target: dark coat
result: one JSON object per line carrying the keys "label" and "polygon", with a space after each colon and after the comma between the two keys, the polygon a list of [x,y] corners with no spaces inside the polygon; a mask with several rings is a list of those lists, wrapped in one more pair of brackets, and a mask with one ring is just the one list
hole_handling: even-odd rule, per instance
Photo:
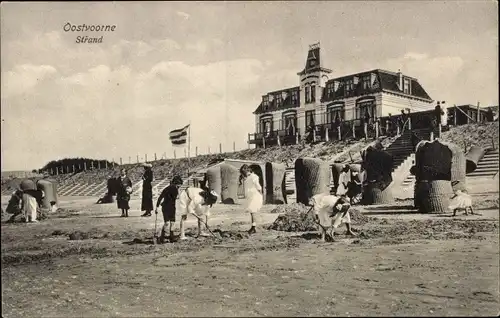
{"label": "dark coat", "polygon": [[127,187],[132,187],[132,183],[131,179],[127,176],[123,177],[119,177],[117,180],[118,184],[117,199],[117,203],[118,209],[130,209],[129,202],[130,198],[130,194],[127,193],[126,190]]}
{"label": "dark coat", "polygon": [[152,211],[153,209],[153,196],[152,189],[153,173],[151,169],[147,169],[144,174],[143,177],[142,194],[141,211]]}

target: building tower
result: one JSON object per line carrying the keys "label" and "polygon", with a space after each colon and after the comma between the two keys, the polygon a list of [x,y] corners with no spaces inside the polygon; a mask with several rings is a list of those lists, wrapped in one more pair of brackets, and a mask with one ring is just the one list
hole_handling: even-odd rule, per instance
{"label": "building tower", "polygon": [[299,75],[300,99],[300,107],[298,111],[298,123],[301,133],[305,132],[306,127],[312,124],[319,124],[324,120],[319,117],[325,112],[321,105],[321,98],[325,84],[329,80],[328,76],[333,70],[321,67],[320,42],[310,45],[304,69],[296,75]]}

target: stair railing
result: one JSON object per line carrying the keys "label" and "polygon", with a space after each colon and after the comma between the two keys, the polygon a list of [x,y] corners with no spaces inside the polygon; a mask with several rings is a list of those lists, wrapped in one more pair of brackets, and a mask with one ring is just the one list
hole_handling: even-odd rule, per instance
{"label": "stair railing", "polygon": [[408,118],[403,125],[403,126],[400,132],[400,135],[403,135],[404,132],[406,127],[410,128],[409,127],[410,123],[410,118]]}

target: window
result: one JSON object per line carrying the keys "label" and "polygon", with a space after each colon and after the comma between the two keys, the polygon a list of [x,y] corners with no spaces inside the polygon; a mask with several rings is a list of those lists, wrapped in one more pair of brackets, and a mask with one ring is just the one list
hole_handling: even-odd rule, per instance
{"label": "window", "polygon": [[264,136],[269,136],[271,133],[273,128],[273,124],[272,119],[271,117],[261,118],[261,124],[260,124],[262,131],[260,132],[264,133]]}
{"label": "window", "polygon": [[334,96],[334,85],[331,83],[327,85],[327,97],[328,99],[332,99]]}
{"label": "window", "polygon": [[262,107],[265,112],[268,109],[269,105],[269,100],[268,96],[263,96],[262,101]]}
{"label": "window", "polygon": [[376,114],[376,106],[374,101],[372,100],[368,101],[358,102],[356,105],[356,119],[364,119],[367,112],[371,119],[373,119]]}
{"label": "window", "polygon": [[315,85],[312,85],[311,88],[311,102],[315,102],[315,96],[316,90]]}
{"label": "window", "polygon": [[305,88],[305,102],[308,103],[310,102],[310,88],[311,87],[307,86]]}
{"label": "window", "polygon": [[291,101],[293,105],[299,104],[298,103],[298,91],[292,91],[291,96]]}
{"label": "window", "polygon": [[403,92],[406,94],[410,94],[410,80],[408,79],[404,79],[404,87]]}
{"label": "window", "polygon": [[275,94],[276,106],[279,107],[282,105],[282,100],[283,102],[282,96],[281,94],[277,94],[276,96]]}
{"label": "window", "polygon": [[288,113],[284,115],[283,116],[284,128],[287,135],[295,135],[296,131],[297,123],[297,118],[295,113]]}
{"label": "window", "polygon": [[345,87],[346,95],[350,95],[354,88],[354,83],[353,79],[348,79],[350,80],[346,80],[345,85]]}
{"label": "window", "polygon": [[314,127],[315,125],[315,121],[314,116],[315,112],[314,110],[312,111],[308,111],[305,113],[305,117],[306,121],[305,120],[306,126],[307,127]]}
{"label": "window", "polygon": [[333,106],[330,106],[327,111],[327,123],[335,123],[337,118],[341,120],[343,119],[344,115],[343,106],[337,105]]}
{"label": "window", "polygon": [[370,89],[370,87],[371,77],[369,76],[364,76],[362,79],[362,88],[365,90]]}

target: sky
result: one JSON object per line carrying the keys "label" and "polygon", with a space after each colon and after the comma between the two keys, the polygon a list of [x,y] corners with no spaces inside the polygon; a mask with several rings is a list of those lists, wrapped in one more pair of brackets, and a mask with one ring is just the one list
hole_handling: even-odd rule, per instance
{"label": "sky", "polygon": [[[432,98],[454,104],[498,105],[498,10],[496,1],[479,1],[303,2],[241,2],[125,2],[83,3],[71,2],[1,3],[1,171],[39,169],[49,161],[70,157],[87,157],[127,162],[139,155],[142,162],[146,153],[150,160],[155,153],[173,157],[173,149],[168,139],[168,132],[191,123],[191,152],[207,153],[209,146],[212,152],[222,143],[224,150],[247,148],[247,135],[255,129],[253,112],[266,92],[299,85],[297,73],[303,69],[309,44],[321,42],[322,65],[333,70],[333,78],[377,68],[395,71],[417,78]],[[65,32],[63,28],[68,22],[74,25],[116,25],[115,32]],[[103,37],[102,43],[75,43],[79,36]],[[177,149],[176,156],[183,157],[183,149]]]}

